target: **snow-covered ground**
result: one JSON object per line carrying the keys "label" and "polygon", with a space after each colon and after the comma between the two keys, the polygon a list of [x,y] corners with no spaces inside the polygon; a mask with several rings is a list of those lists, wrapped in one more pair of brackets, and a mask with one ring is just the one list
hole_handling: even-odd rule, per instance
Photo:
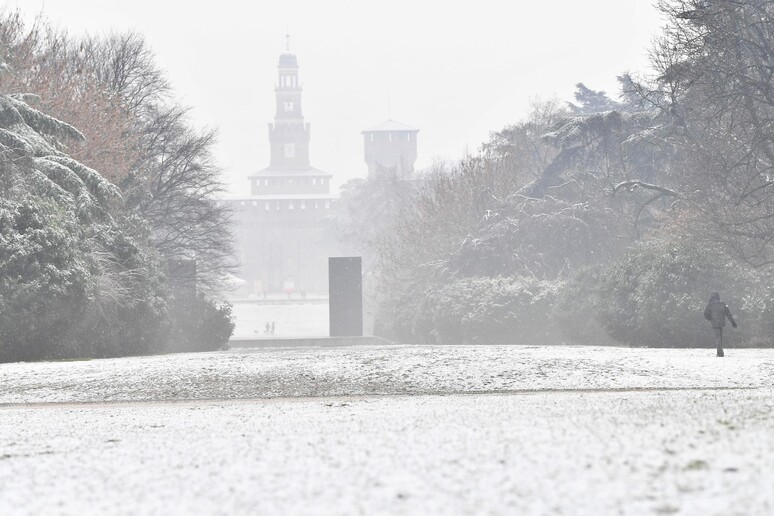
{"label": "snow-covered ground", "polygon": [[84,361],[0,364],[0,403],[119,401],[252,398],[263,397],[473,393],[581,389],[730,388],[768,386],[774,384],[774,350],[728,349],[726,359],[717,358],[711,349],[637,349],[604,347],[474,346],[419,346],[397,345],[330,348],[234,349],[227,351]]}
{"label": "snow-covered ground", "polygon": [[566,347],[486,347],[383,346],[357,348],[232,350],[227,352],[90,361],[0,365],[0,449],[0,514],[741,514],[774,514],[774,350],[729,350],[724,360],[713,357],[713,350],[672,350]]}

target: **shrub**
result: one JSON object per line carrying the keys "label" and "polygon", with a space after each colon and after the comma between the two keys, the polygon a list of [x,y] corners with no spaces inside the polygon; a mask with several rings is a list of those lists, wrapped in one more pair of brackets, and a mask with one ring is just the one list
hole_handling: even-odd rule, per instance
{"label": "shrub", "polygon": [[87,301],[90,279],[87,262],[79,248],[80,229],[76,220],[71,214],[49,201],[31,202],[30,198],[22,197],[18,200],[0,199],[0,361],[35,359],[51,354],[54,344],[50,338],[64,334],[73,320],[77,320],[82,314]]}
{"label": "shrub", "polygon": [[618,345],[617,341],[613,339],[600,322],[599,311],[600,296],[599,281],[603,270],[601,265],[580,270],[576,275],[562,285],[558,292],[556,303],[552,315],[554,321],[567,341],[575,344],[598,345]]}
{"label": "shrub", "polygon": [[[599,276],[595,309],[600,323],[615,340],[636,346],[675,347],[714,346],[711,326],[703,319],[703,310],[712,291],[719,291],[740,324],[739,331],[731,335],[729,341],[732,345],[759,346],[771,343],[772,290],[770,278],[765,272],[731,261],[720,251],[709,246],[678,241],[670,242],[659,241],[638,245],[620,259],[606,266]],[[575,280],[579,283],[587,283],[593,278],[580,276]]]}
{"label": "shrub", "polygon": [[417,326],[424,329],[435,342],[442,344],[549,344],[561,342],[561,337],[549,318],[560,283],[540,281],[531,278],[509,277],[491,278],[466,278],[441,286],[430,293],[426,298],[423,311],[425,315],[417,318]]}
{"label": "shrub", "polygon": [[201,296],[185,296],[175,300],[171,313],[171,325],[169,351],[176,352],[209,351],[227,348],[229,339],[235,327],[232,316],[232,308],[230,304],[217,305],[211,301]]}

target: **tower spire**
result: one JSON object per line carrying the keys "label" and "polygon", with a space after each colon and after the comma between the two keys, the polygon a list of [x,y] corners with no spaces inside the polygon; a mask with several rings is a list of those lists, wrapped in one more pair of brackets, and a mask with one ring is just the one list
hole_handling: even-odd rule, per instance
{"label": "tower spire", "polygon": [[286,41],[286,51],[289,51],[290,49],[290,39],[289,30],[286,29],[286,33],[285,37]]}
{"label": "tower spire", "polygon": [[[297,57],[288,50],[279,55],[278,70],[278,81],[275,89],[276,101],[275,124],[270,124],[271,168],[281,170],[309,169],[309,125],[304,123],[302,111],[302,90],[299,79],[299,69]],[[285,38],[289,40],[289,33]]]}

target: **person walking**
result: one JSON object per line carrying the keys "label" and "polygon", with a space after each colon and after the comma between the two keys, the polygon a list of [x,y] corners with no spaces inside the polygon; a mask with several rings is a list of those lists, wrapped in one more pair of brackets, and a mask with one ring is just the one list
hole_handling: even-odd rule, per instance
{"label": "person walking", "polygon": [[715,339],[717,350],[717,357],[724,357],[723,344],[723,330],[726,318],[730,321],[733,328],[737,329],[737,324],[726,304],[720,300],[719,292],[712,292],[707,306],[704,311],[704,318],[711,322],[715,335]]}

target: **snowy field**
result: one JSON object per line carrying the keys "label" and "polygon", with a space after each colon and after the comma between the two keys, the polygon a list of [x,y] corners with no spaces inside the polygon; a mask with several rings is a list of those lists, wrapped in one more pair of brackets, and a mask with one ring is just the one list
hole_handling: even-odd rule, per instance
{"label": "snowy field", "polygon": [[0,404],[12,403],[237,399],[268,397],[487,393],[551,390],[753,388],[774,385],[774,350],[728,349],[726,359],[717,359],[711,349],[637,349],[604,347],[472,346],[417,346],[397,345],[330,348],[293,348],[235,349],[227,351],[84,361],[0,364]]}
{"label": "snowy field", "polygon": [[712,350],[671,350],[595,348],[379,346],[358,348],[233,350],[226,352],[91,361],[0,364],[0,514],[739,514],[774,514],[774,350],[729,350],[726,359],[715,358]]}

